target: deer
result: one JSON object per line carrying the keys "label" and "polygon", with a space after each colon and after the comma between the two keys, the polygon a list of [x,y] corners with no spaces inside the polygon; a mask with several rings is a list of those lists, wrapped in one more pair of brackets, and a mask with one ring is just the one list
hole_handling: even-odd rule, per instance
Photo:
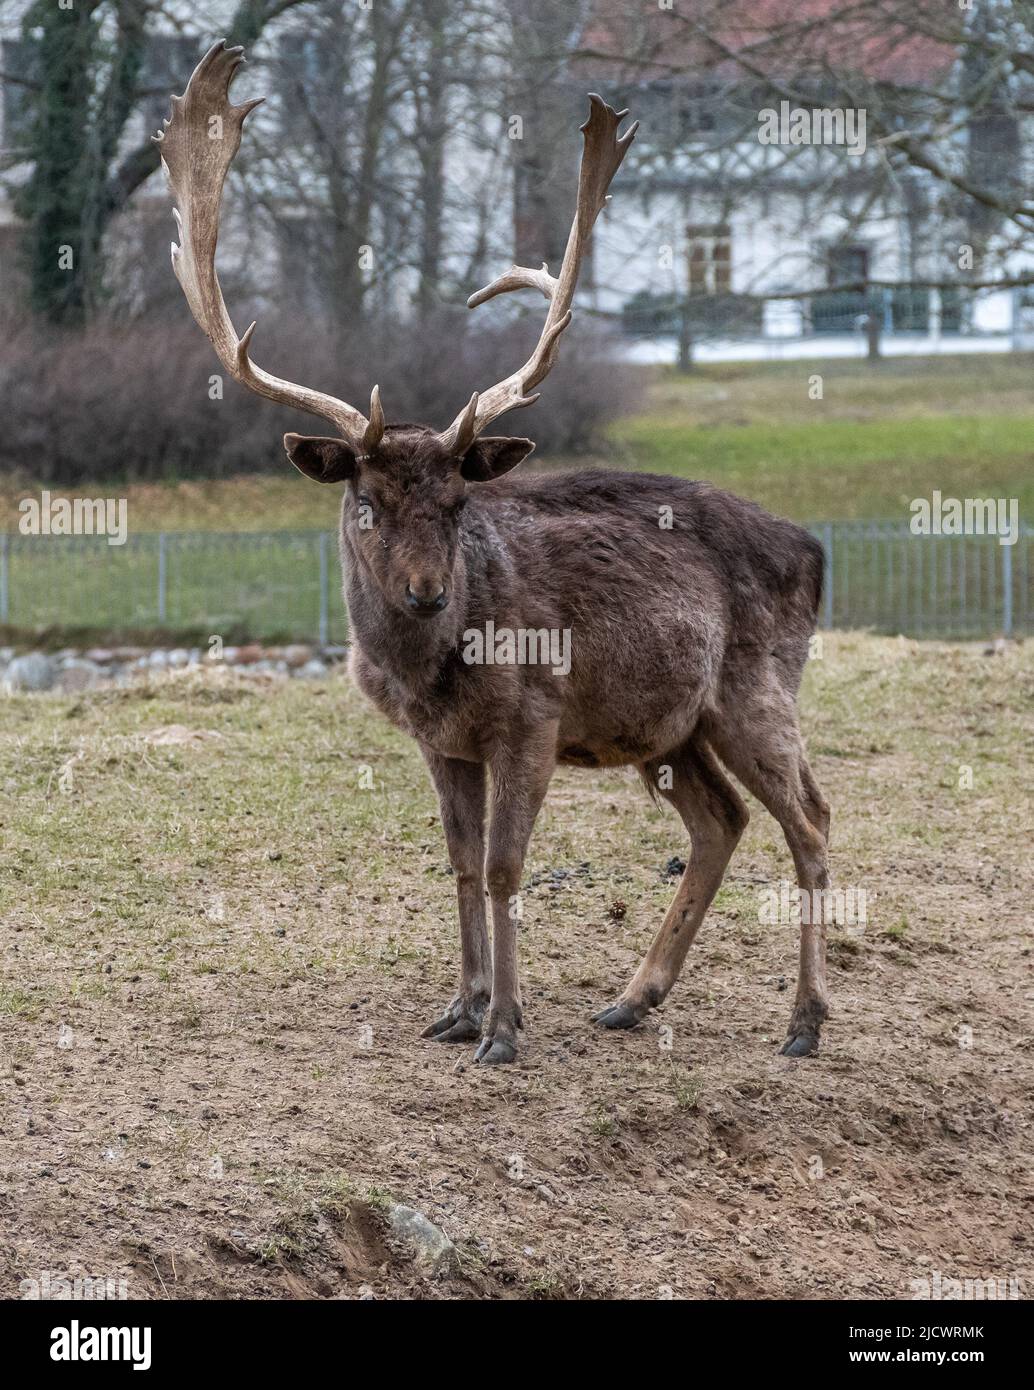
{"label": "deer", "polygon": [[[533,288],[549,302],[541,334],[528,360],[507,378],[472,395],[444,432],[416,423],[387,424],[376,384],[367,415],[336,397],[275,377],[250,358],[255,322],[238,338],[224,301],[215,265],[223,182],[240,145],[244,119],[262,98],[231,105],[229,87],[244,60],[243,50],[221,41],[206,53],[155,138],[170,185],[179,239],[171,248],[173,267],[193,315],[226,371],[250,391],[330,422],[331,436],[284,435],[285,452],[299,472],[322,484],[343,484],[339,544],[351,642],[349,674],[378,711],[417,742],[435,788],[459,908],[460,966],[457,993],[421,1036],[443,1043],[477,1043],[473,1060],[487,1066],[514,1062],[524,1022],[518,963],[519,888],[532,831],[556,767],[635,768],[655,800],[671,803],[689,833],[689,858],[657,935],[624,992],[591,1017],[603,1030],[634,1029],[669,995],[749,820],[734,778],[779,822],[804,895],[826,902],[830,808],[808,766],[796,702],[823,591],[823,548],[806,530],[708,483],[606,468],[513,473],[535,448],[531,439],[483,433],[502,414],[532,405],[557,357],[591,233],[638,126],[590,93],[573,221],[559,273],[515,265],[467,300],[470,308],[509,292]],[[814,1055],[828,1010],[825,910],[801,915],[797,992],[781,1052],[792,1059]],[[498,641],[501,634],[569,634],[569,660],[558,665],[531,642]],[[490,633],[496,644],[478,660],[472,637]]]}

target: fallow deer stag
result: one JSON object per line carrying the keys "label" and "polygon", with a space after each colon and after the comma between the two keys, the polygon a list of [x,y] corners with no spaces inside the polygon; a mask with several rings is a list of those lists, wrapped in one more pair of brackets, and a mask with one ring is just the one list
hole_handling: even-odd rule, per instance
{"label": "fallow deer stag", "polygon": [[[812,900],[825,901],[829,810],[805,759],[795,703],[822,588],[822,549],[805,531],[713,486],[658,476],[602,471],[506,477],[534,448],[529,439],[483,436],[488,424],[515,407],[530,405],[556,358],[591,231],[636,130],[617,133],[624,116],[590,95],[574,220],[559,275],[515,266],[469,299],[471,308],[511,289],[535,288],[549,301],[542,334],[527,363],[488,390],[474,395],[443,434],[418,424],[387,425],[375,385],[368,417],[339,399],[270,375],[250,361],[254,323],[238,338],[224,303],[215,267],[221,192],[253,100],[234,107],[227,94],[243,52],[217,43],[200,63],[157,138],[178,208],[173,266],[194,315],[227,371],[257,393],[330,420],[333,437],[284,436],[287,453],[298,470],[323,483],[345,482],[339,542],[353,645],[352,671],[361,689],[394,724],[416,738],[436,786],[458,897],[462,962],[458,993],[423,1036],[449,1042],[480,1039],[475,1058],[486,1065],[512,1061],[522,1025],[515,905],[531,830],[556,765],[637,768],[650,790],[672,802],[692,838],[691,856],[660,930],[626,990],[594,1019],[606,1028],[632,1028],[669,994],[749,817],[726,768],[779,820],[802,888]],[[801,927],[799,982],[783,1053],[795,1058],[815,1051],[827,1007],[823,911]],[[479,662],[473,637],[494,632],[542,639],[570,634],[570,660],[557,667],[553,652],[536,661],[534,642]],[[492,917],[492,948],[486,930],[485,883]]]}

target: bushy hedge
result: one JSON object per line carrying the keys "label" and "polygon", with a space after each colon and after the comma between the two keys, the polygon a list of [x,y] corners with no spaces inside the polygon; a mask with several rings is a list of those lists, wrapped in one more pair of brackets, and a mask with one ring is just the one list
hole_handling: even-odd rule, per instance
{"label": "bushy hedge", "polygon": [[[212,377],[225,375],[204,335],[183,312],[161,319],[98,323],[80,331],[59,333],[30,322],[7,331],[0,342],[0,470],[36,482],[69,486],[92,481],[222,477],[283,467],[283,432],[331,433],[330,424],[262,400],[226,377],[222,399],[212,398]],[[537,313],[496,328],[484,328],[447,314],[419,325],[396,323],[365,324],[336,337],[302,322],[261,315],[251,349],[256,362],[273,373],[342,396],[366,413],[372,383],[379,382],[388,422],[416,421],[444,428],[476,389],[484,389],[516,369],[533,348],[543,318]],[[536,440],[541,454],[577,454],[598,446],[605,423],[638,404],[641,373],[615,361],[614,343],[583,319],[567,330],[560,359],[534,408],[509,414],[494,429],[499,433],[527,434]]]}

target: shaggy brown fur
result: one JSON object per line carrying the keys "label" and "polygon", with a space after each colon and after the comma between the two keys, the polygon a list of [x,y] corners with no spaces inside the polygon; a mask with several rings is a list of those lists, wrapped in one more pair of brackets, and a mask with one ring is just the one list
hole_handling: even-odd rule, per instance
{"label": "shaggy brown fur", "polygon": [[[481,1037],[477,1058],[486,1064],[512,1060],[522,1019],[516,949],[518,889],[532,826],[556,764],[637,767],[651,791],[673,803],[690,832],[693,852],[668,914],[640,969],[616,1003],[595,1017],[605,1027],[634,1027],[670,990],[747,821],[747,811],[722,764],[767,806],[783,828],[803,891],[827,888],[828,808],[804,758],[795,700],[814,625],[822,581],[822,548],[806,531],[710,485],[651,475],[607,471],[504,477],[534,448],[528,440],[479,439],[460,460],[446,457],[437,434],[418,426],[391,426],[372,456],[358,456],[345,442],[286,437],[295,466],[320,481],[347,481],[341,516],[341,553],[353,638],[352,671],[361,688],[393,723],[417,739],[438,790],[446,839],[457,882],[462,949],[458,995],[424,1035],[451,1042]],[[800,981],[784,1051],[796,1057],[814,1051],[827,1010],[824,924],[802,925]],[[559,675],[551,664],[470,664],[468,638],[491,622],[499,629],[570,633],[570,670]],[[494,950],[488,944],[484,884],[491,902]]]}
{"label": "shaggy brown fur", "polygon": [[[488,1064],[513,1060],[522,1020],[516,949],[519,883],[530,834],[555,765],[636,766],[652,788],[675,805],[692,836],[692,856],[661,930],[625,993],[596,1019],[607,1027],[632,1027],[670,990],[747,819],[722,761],[781,821],[803,889],[825,889],[828,810],[804,760],[794,705],[821,588],[822,551],[806,533],[716,489],[660,477],[592,472],[560,477],[504,478],[534,447],[528,440],[478,437],[498,417],[534,402],[569,324],[580,264],[638,123],[619,133],[625,115],[590,93],[575,213],[558,276],[516,265],[469,298],[469,307],[529,287],[550,301],[539,339],[527,363],[470,399],[443,435],[413,424],[388,427],[375,385],[367,417],[336,397],[272,376],[250,360],[254,323],[239,337],[225,305],[215,266],[222,189],[254,100],[232,106],[228,93],[244,52],[222,42],[202,58],[156,139],[178,206],[173,265],[191,309],[229,374],[258,394],[323,417],[338,431],[334,438],[284,438],[294,464],[320,482],[348,481],[342,512],[341,551],[354,639],[353,669],[360,686],[392,721],[417,739],[436,784],[458,890],[462,959],[460,992],[426,1035],[449,1041],[482,1036],[476,1059]],[[800,984],[785,1051],[797,1056],[815,1049],[826,1008],[824,928],[802,927]],[[492,901],[492,950],[487,937],[484,884]],[[492,809],[486,849],[484,826],[487,801]]]}

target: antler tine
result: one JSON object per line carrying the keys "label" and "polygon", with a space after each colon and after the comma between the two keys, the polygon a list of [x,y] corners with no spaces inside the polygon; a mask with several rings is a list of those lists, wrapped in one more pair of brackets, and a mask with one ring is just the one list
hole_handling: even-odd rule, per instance
{"label": "antler tine", "polygon": [[385,418],[380,399],[379,386],[375,385],[372,389],[371,396],[369,422],[364,433],[362,441],[362,451],[365,456],[372,453],[380,442],[383,436],[385,428]]}
{"label": "antler tine", "polygon": [[509,270],[481,290],[468,297],[467,308],[474,308],[499,294],[523,288],[538,288],[547,299],[551,299],[558,283],[557,279],[549,274],[547,263],[543,262],[541,269],[537,271],[514,264]]}
{"label": "antler tine", "polygon": [[477,393],[441,437],[444,446],[455,454],[463,453],[492,421],[510,409],[531,405],[539,394],[530,394],[552,369],[558,352],[560,336],[572,320],[571,309],[578,273],[597,217],[608,199],[607,190],[637,132],[639,123],[635,121],[622,136],[617,131],[627,111],[617,112],[592,92],[589,116],[580,128],[584,138],[576,210],[559,275],[552,277],[545,262],[540,271],[516,265],[467,300],[471,309],[498,295],[524,288],[537,288],[551,303],[540,338],[530,358],[519,370],[481,394]]}
{"label": "antler tine", "polygon": [[467,405],[457,418],[449,433],[449,453],[458,456],[465,454],[476,438],[476,420],[479,395],[476,390],[472,395]]}
{"label": "antler tine", "polygon": [[228,170],[239,149],[244,119],[263,99],[254,99],[235,107],[229,101],[229,88],[244,59],[242,47],[229,47],[225,40],[216,43],[199,62],[182,96],[172,96],[172,113],[155,137],[177,206],[174,211],[180,244],[172,244],[172,264],[194,318],[209,337],[224,368],[240,382],[264,397],[307,411],[332,422],[350,446],[367,453],[379,442],[385,428],[377,387],[371,397],[371,420],[338,398],[275,377],[254,365],[248,353],[255,326],[253,322],[239,340],[225,305],[215,265],[222,192]]}

